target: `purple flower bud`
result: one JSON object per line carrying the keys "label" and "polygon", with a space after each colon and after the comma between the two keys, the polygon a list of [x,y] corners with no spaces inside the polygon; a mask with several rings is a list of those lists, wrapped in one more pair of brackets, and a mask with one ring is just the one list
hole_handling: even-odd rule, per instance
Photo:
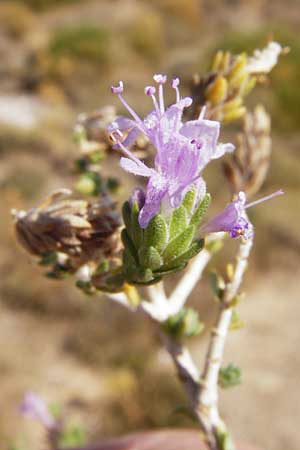
{"label": "purple flower bud", "polygon": [[111,86],[111,92],[115,94],[121,94],[123,91],[124,86],[122,81],[119,81],[119,85],[117,86]]}
{"label": "purple flower bud", "polygon": [[129,201],[131,208],[133,204],[133,203],[137,203],[140,210],[144,206],[145,200],[145,196],[144,192],[141,188],[137,187],[132,191]]}
{"label": "purple flower bud", "polygon": [[49,410],[44,400],[38,395],[30,391],[26,393],[20,407],[20,413],[24,416],[31,418],[39,422],[43,425],[48,429],[51,429],[55,427],[56,423],[55,419]]}

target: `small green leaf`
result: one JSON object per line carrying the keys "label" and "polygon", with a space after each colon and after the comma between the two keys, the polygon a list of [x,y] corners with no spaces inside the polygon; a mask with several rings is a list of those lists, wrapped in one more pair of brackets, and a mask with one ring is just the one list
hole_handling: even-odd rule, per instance
{"label": "small green leaf", "polygon": [[138,202],[133,202],[131,209],[131,233],[132,239],[136,247],[139,248],[143,241],[143,230],[140,226],[138,220],[139,212],[139,207],[137,203]]}
{"label": "small green leaf", "polygon": [[241,384],[242,380],[241,378],[242,376],[241,369],[237,366],[232,363],[230,363],[227,367],[221,368],[219,372],[219,385],[223,388],[229,388]]}
{"label": "small green leaf", "polygon": [[185,207],[181,205],[180,207],[174,210],[171,216],[170,221],[170,240],[174,238],[182,232],[184,231],[184,230],[187,226],[187,213]]}
{"label": "small green leaf", "polygon": [[204,324],[200,321],[198,312],[191,308],[187,308],[184,320],[184,336],[188,337],[192,337],[197,335],[201,333],[202,332],[204,328]]}
{"label": "small green leaf", "polygon": [[210,275],[210,281],[211,287],[215,296],[220,300],[222,300],[224,295],[225,287],[225,282],[223,278],[215,272],[211,272]]}
{"label": "small green leaf", "polygon": [[68,428],[63,430],[60,437],[59,442],[59,446],[65,447],[69,447],[82,446],[86,443],[86,435],[85,430],[79,425],[74,425],[76,424],[72,425]]}
{"label": "small green leaf", "polygon": [[200,202],[198,206],[191,219],[190,224],[195,226],[197,227],[201,222],[209,207],[211,201],[211,197],[209,193],[207,193]]}
{"label": "small green leaf", "polygon": [[153,246],[160,254],[165,247],[167,243],[168,235],[168,230],[166,222],[164,218],[159,214],[152,218],[148,226],[144,232],[144,245],[147,247]]}
{"label": "small green leaf", "polygon": [[226,429],[221,429],[223,430],[218,430],[216,431],[216,435],[218,443],[218,449],[223,450],[235,450],[236,448],[233,442],[231,437]]}
{"label": "small green leaf", "polygon": [[169,269],[164,269],[160,268],[159,270],[154,272],[154,275],[157,276],[161,277],[172,274],[173,273],[177,272],[185,268],[187,264],[185,262],[184,264],[178,265],[175,266]]}
{"label": "small green leaf", "polygon": [[55,264],[57,261],[57,253],[55,252],[47,252],[43,254],[40,261],[39,260],[39,265],[44,266]]}
{"label": "small green leaf", "polygon": [[129,202],[125,202],[123,205],[122,210],[122,215],[124,223],[129,234],[131,234],[131,208]]}
{"label": "small green leaf", "polygon": [[234,331],[239,330],[245,326],[245,322],[244,321],[240,319],[239,315],[236,310],[233,310],[231,320],[229,329],[232,331]]}
{"label": "small green leaf", "polygon": [[140,263],[143,267],[147,268],[148,267],[153,270],[156,270],[160,268],[162,263],[162,259],[159,253],[158,252],[154,247],[150,246],[151,247],[143,247],[138,251]]}
{"label": "small green leaf", "polygon": [[167,264],[175,259],[184,253],[190,246],[194,237],[195,232],[195,228],[193,225],[188,227],[179,235],[170,242],[166,248],[163,254],[163,259],[165,264]]}
{"label": "small green leaf", "polygon": [[170,263],[162,266],[162,270],[170,270],[177,266],[187,262],[192,258],[195,256],[203,249],[204,245],[204,239],[198,239],[200,240],[195,240],[188,249],[187,251],[186,251],[181,255]]}
{"label": "small green leaf", "polygon": [[[136,249],[126,229],[123,229],[121,233],[121,238],[125,248],[126,249],[129,251],[136,264],[138,264],[138,257]],[[125,262],[126,264],[126,261]]]}
{"label": "small green leaf", "polygon": [[152,283],[154,279],[152,271],[150,268],[145,268],[147,269],[139,269],[136,279],[142,284],[147,284]]}
{"label": "small green leaf", "polygon": [[186,337],[192,337],[198,335],[204,328],[204,324],[199,320],[199,316],[198,312],[191,308],[184,308],[175,315],[170,317],[163,325],[165,331],[169,333],[173,336],[177,338]]}
{"label": "small green leaf", "polygon": [[191,213],[194,205],[196,194],[196,189],[194,188],[187,192],[182,202],[182,206],[184,206],[186,210],[189,214]]}
{"label": "small green leaf", "polygon": [[213,254],[214,254],[221,250],[224,244],[223,240],[221,239],[216,239],[207,243],[206,247],[209,252]]}

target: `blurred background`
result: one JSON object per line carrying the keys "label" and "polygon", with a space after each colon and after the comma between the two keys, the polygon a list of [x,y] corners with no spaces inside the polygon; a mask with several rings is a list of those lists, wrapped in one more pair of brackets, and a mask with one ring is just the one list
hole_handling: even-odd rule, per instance
{"label": "blurred background", "polygon": [[[50,280],[42,276],[43,272],[16,244],[10,212],[11,208],[24,209],[38,205],[55,187],[72,187],[74,158],[78,157],[78,149],[72,141],[72,132],[77,114],[117,102],[110,94],[109,86],[121,79],[127,83],[127,98],[143,114],[149,107],[142,90],[156,72],[180,76],[185,90],[192,74],[206,72],[215,49],[229,49],[234,52],[249,51],[264,45],[272,37],[291,48],[290,54],[281,57],[267,84],[250,95],[250,105],[263,101],[272,117],[273,154],[271,168],[262,193],[282,188],[286,191],[285,197],[256,208],[251,216],[256,227],[256,244],[244,285],[247,296],[240,306],[240,313],[246,327],[229,335],[225,362],[234,362],[243,369],[243,384],[221,394],[222,413],[237,438],[269,450],[299,450],[300,393],[299,388],[300,355],[299,350],[300,329],[299,266],[300,236],[299,230],[300,158],[300,88],[300,0],[148,0],[0,0],[0,165],[1,213],[0,302],[0,447],[35,450],[42,431],[31,422],[19,418],[18,407],[25,391],[31,389],[41,394],[47,401],[61,405],[75,423],[84,428],[90,441],[135,430],[180,426],[190,427],[194,424],[177,410],[186,403],[170,362],[148,324],[101,297],[86,297],[69,282]],[[190,301],[207,323],[213,323],[215,306],[206,280]],[[229,200],[219,163],[215,163],[207,178],[209,189],[218,199],[220,207]],[[207,334],[190,341],[193,355],[200,364],[203,360]],[[119,157],[110,154],[104,168],[108,174],[116,172]],[[121,197],[127,196],[128,176],[121,175]],[[210,267],[221,265],[224,253]]]}

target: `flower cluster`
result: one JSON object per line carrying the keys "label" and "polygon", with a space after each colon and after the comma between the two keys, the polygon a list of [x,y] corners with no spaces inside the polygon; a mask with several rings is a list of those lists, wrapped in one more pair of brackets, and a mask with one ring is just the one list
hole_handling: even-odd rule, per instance
{"label": "flower cluster", "polygon": [[[211,160],[221,157],[227,152],[232,152],[235,147],[231,144],[218,144],[220,125],[218,121],[204,119],[205,109],[202,110],[197,120],[182,121],[183,110],[191,105],[193,100],[189,97],[181,98],[179,90],[179,78],[171,80],[171,87],[176,91],[176,102],[166,109],[164,104],[163,87],[167,80],[166,75],[156,74],[153,79],[158,85],[158,99],[155,86],[147,86],[144,93],[153,100],[154,109],[143,119],[129,106],[123,96],[123,84],[120,80],[119,85],[111,88],[112,92],[118,95],[119,99],[129,112],[132,118],[120,117],[113,121],[108,128],[114,143],[114,148],[120,150],[127,157],[122,157],[120,163],[123,169],[136,175],[143,176],[149,178],[145,195],[140,191],[134,191],[132,198],[138,197],[139,212],[138,221],[141,228],[146,229],[151,219],[162,209],[170,215],[173,210],[181,205],[186,194],[191,189],[196,190],[196,204],[204,197],[206,189],[205,183],[202,177],[202,171]],[[223,211],[201,228],[201,233],[228,232],[231,238],[242,237],[246,239],[253,236],[253,227],[248,219],[245,211],[248,207],[282,194],[281,190],[269,196],[247,205],[245,192],[239,192],[237,199],[228,205]],[[157,151],[154,163],[154,168],[149,168],[132,153],[129,148],[140,133],[145,134],[155,147]]]}
{"label": "flower cluster", "polygon": [[[220,129],[220,122],[204,119],[204,109],[198,119],[183,123],[182,117],[184,109],[192,105],[192,99],[188,97],[181,98],[179,90],[179,78],[171,80],[171,86],[176,92],[176,102],[165,109],[163,87],[167,80],[166,75],[156,74],[154,80],[158,86],[158,99],[156,95],[156,86],[147,86],[144,93],[151,98],[155,108],[142,120],[138,115],[128,104],[122,94],[124,84],[120,81],[118,86],[111,88],[131,115],[130,119],[126,117],[119,117],[110,124],[108,129],[115,144],[115,148],[121,150],[125,156],[121,158],[121,165],[123,169],[136,175],[149,178],[147,186],[144,204],[139,215],[139,223],[142,228],[146,228],[150,221],[160,210],[162,205],[166,211],[179,207],[185,195],[192,187],[196,186],[199,201],[205,193],[205,184],[201,176],[203,169],[212,160],[220,157],[235,149],[232,144],[218,144]],[[129,148],[140,133],[145,134],[157,150],[154,168],[149,168],[132,153]]]}

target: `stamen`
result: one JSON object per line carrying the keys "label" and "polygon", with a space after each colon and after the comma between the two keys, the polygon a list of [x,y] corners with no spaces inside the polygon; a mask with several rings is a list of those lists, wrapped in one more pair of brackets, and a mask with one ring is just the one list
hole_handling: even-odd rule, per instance
{"label": "stamen", "polygon": [[137,114],[129,105],[126,101],[121,94],[123,92],[124,88],[123,82],[121,81],[120,81],[118,86],[111,86],[111,89],[112,93],[117,94],[121,102],[128,111],[132,116],[137,123],[137,124],[143,133],[144,132],[143,123],[143,122],[139,116]]}
{"label": "stamen", "polygon": [[119,81],[119,85],[117,86],[111,86],[111,92],[115,94],[119,94],[123,92],[124,86],[122,81]]}
{"label": "stamen", "polygon": [[123,153],[130,159],[132,160],[139,165],[143,165],[143,163],[131,152],[125,147],[121,141],[117,141],[118,146],[122,149]]}
{"label": "stamen", "polygon": [[151,96],[155,94],[156,90],[154,86],[146,86],[144,90],[144,91],[147,96]]}
{"label": "stamen", "polygon": [[204,105],[201,109],[198,120],[203,120],[206,112],[206,105]]}
{"label": "stamen", "polygon": [[245,205],[245,209],[256,205],[263,202],[271,199],[280,195],[283,195],[284,193],[285,192],[281,189],[267,196],[263,197],[262,198]]}
{"label": "stamen", "polygon": [[162,74],[155,74],[153,77],[154,81],[158,83],[159,84],[164,84],[167,80],[167,76]]}
{"label": "stamen", "polygon": [[154,81],[156,81],[159,85],[159,102],[160,110],[161,114],[163,114],[165,110],[164,103],[163,89],[163,85],[167,80],[167,76],[165,75],[159,74],[155,74],[153,77]]}
{"label": "stamen", "polygon": [[154,94],[155,94],[156,90],[154,86],[146,86],[144,91],[147,96],[151,96],[157,114],[160,115],[160,111],[156,98]]}
{"label": "stamen", "polygon": [[180,82],[179,78],[177,77],[178,78],[174,78],[171,82],[171,86],[174,90],[175,88],[176,94],[176,102],[177,104],[180,100],[180,94],[178,86],[179,86]]}

